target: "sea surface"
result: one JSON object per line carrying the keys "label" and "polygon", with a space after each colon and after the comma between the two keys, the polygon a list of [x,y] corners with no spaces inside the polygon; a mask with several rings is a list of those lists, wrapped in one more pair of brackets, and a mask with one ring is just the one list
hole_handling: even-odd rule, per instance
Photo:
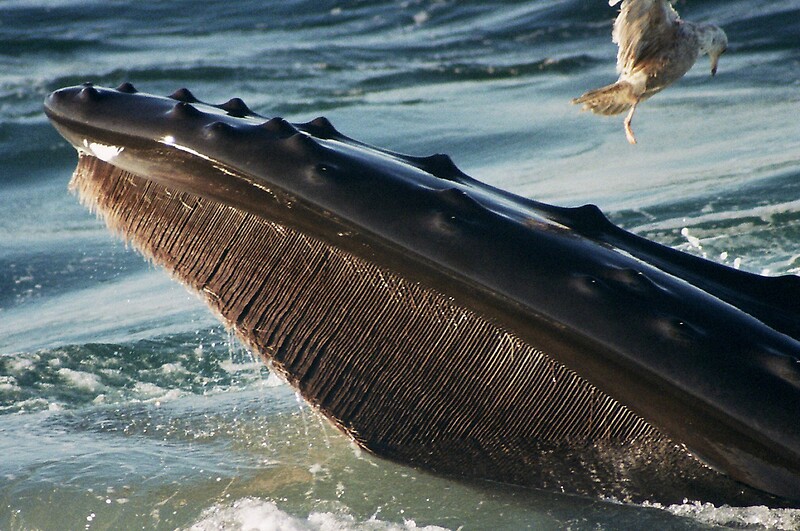
{"label": "sea surface", "polygon": [[668,245],[749,271],[771,275],[800,273],[800,0],[681,0],[676,5],[686,19],[717,22],[726,29],[731,44],[713,79],[706,57],[678,84],[641,105],[633,122],[639,145],[626,144],[621,117],[603,118],[580,112],[570,99],[614,80],[616,50],[609,37],[615,12],[604,0],[405,0],[271,0],[142,2],[137,0],[1,0],[0,5],[0,529],[285,529],[296,530],[519,529],[800,529],[800,510],[713,506],[693,500],[667,508],[655,502],[636,505],[491,485],[470,485],[376,459],[353,447],[235,340],[197,298],[122,243],[66,189],[77,155],[50,127],[41,109],[49,91],[87,81],[111,87],[130,80],[142,91],[166,95],[184,86],[209,103],[241,96],[256,112],[303,122],[325,114],[345,135],[415,156],[446,152],[471,176],[524,196],[569,207],[593,202],[624,228]]}

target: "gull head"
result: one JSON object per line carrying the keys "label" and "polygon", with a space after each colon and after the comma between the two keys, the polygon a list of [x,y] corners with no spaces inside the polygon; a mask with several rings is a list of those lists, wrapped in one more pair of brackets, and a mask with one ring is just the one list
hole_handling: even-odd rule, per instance
{"label": "gull head", "polygon": [[716,74],[719,58],[727,49],[728,41],[726,34],[721,28],[715,25],[709,24],[698,27],[699,48],[700,54],[704,53],[708,54],[711,60],[711,70],[712,76]]}

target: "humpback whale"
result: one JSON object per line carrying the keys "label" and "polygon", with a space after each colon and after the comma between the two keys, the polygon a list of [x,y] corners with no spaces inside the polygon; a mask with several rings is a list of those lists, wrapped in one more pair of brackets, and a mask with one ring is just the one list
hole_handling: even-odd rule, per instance
{"label": "humpback whale", "polygon": [[669,502],[693,499],[722,503],[791,506],[800,503],[800,277],[765,277],[729,268],[649,241],[615,226],[593,205],[567,209],[527,199],[482,183],[466,175],[445,155],[410,157],[348,138],[323,117],[297,124],[256,114],[237,97],[219,105],[204,103],[184,88],[167,97],[145,94],[126,82],[114,90],[87,83],[48,94],[43,107],[53,125],[79,152],[78,164],[70,185],[83,203],[103,217],[109,228],[204,299],[221,320],[335,426],[363,448],[380,457],[463,480],[499,482],[580,495]]}

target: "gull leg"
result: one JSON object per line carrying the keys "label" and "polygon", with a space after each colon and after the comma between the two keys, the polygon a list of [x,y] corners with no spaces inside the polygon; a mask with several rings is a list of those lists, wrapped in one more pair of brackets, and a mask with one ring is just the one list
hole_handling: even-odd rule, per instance
{"label": "gull leg", "polygon": [[637,142],[632,129],[631,126],[632,119],[638,104],[638,99],[632,106],[624,122],[624,126],[626,134],[627,141],[631,144],[636,144]]}

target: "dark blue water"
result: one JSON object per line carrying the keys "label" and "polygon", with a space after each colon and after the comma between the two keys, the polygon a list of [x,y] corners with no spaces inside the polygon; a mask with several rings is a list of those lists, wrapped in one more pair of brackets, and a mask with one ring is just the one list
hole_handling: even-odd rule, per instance
{"label": "dark blue water", "polygon": [[724,526],[752,529],[800,527],[799,511],[715,507],[692,502],[676,506],[630,505],[521,490],[468,486],[365,456],[304,405],[231,337],[195,297],[120,243],[65,189],[77,155],[48,125],[40,106],[48,91],[86,81],[113,86],[129,80],[146,92],[167,94],[184,85],[208,102],[241,97],[257,112],[301,122],[325,114],[348,136],[412,155],[448,152],[469,175],[525,196],[564,205],[595,202],[618,223],[642,235],[708,258],[765,274],[800,273],[800,1],[698,1],[677,3],[685,19],[716,22],[726,29],[731,44],[714,79],[704,57],[682,81],[640,106],[636,116],[637,147],[626,144],[620,120],[579,113],[569,99],[615,79],[611,25],[615,12],[603,1],[469,1],[433,0],[328,2],[319,0],[167,2],[53,0],[49,2],[4,0],[0,8],[0,529],[157,528],[410,529],[427,526],[455,529],[706,529]]}

